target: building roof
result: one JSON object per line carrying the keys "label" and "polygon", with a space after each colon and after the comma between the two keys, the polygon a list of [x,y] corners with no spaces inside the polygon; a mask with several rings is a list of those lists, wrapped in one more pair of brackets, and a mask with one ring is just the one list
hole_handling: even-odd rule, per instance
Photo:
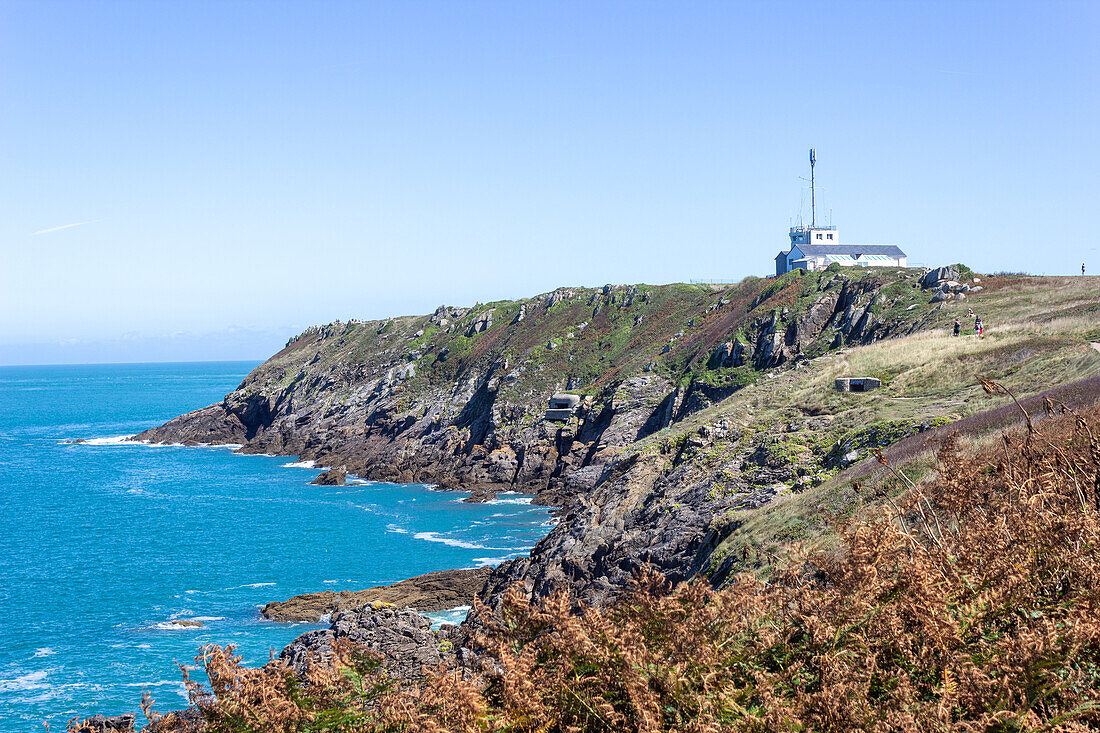
{"label": "building roof", "polygon": [[855,258],[861,255],[884,255],[895,258],[908,256],[897,245],[866,245],[812,244],[796,244],[792,245],[806,256],[818,256],[845,255]]}

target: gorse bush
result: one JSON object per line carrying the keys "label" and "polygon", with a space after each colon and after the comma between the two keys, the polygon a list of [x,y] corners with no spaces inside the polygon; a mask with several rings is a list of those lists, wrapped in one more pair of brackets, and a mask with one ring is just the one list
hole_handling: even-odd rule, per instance
{"label": "gorse bush", "polygon": [[509,591],[497,615],[480,606],[482,668],[473,673],[439,669],[417,684],[402,685],[386,679],[372,660],[338,647],[334,667],[315,666],[299,681],[277,661],[259,670],[242,669],[230,652],[213,647],[201,658],[212,681],[209,691],[189,682],[194,717],[153,717],[152,730],[267,731],[767,731],[850,730],[1075,731],[1100,727],[1100,409],[1084,414],[1059,414],[978,454],[965,455],[953,439],[939,447],[939,470],[918,487],[896,470],[892,479],[904,490],[895,500],[888,488],[868,497],[865,511],[839,528],[839,551],[792,555],[769,584],[747,574],[716,591],[700,580],[669,590],[660,576],[645,571],[617,602],[605,608],[579,608],[564,591],[533,604],[518,587]]}

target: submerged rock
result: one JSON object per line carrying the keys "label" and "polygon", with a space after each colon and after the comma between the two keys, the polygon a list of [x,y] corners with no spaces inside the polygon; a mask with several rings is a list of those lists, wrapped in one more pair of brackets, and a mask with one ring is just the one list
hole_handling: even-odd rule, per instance
{"label": "submerged rock", "polygon": [[470,495],[464,498],[462,502],[469,503],[483,503],[497,498],[497,493],[491,487],[481,486],[477,486],[471,491]]}

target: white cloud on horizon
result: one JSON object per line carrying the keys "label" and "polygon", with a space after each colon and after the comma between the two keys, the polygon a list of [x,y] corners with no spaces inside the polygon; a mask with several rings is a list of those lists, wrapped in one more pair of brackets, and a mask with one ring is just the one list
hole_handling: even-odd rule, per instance
{"label": "white cloud on horizon", "polygon": [[78,222],[40,230],[33,233],[32,236],[50,233],[85,225],[99,222],[101,220],[90,220],[88,221]]}

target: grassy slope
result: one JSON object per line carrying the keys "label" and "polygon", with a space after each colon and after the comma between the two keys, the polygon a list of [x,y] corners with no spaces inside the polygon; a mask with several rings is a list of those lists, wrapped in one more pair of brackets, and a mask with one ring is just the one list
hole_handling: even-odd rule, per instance
{"label": "grassy slope", "polygon": [[[750,549],[748,567],[767,565],[760,557],[775,556],[791,543],[831,537],[835,519],[850,514],[863,500],[835,462],[839,444],[865,458],[873,447],[885,447],[923,428],[944,425],[1011,402],[1009,396],[991,397],[983,392],[977,377],[993,378],[1022,397],[1100,374],[1100,354],[1090,343],[1100,341],[1100,285],[1096,278],[1020,278],[985,280],[992,288],[965,301],[950,303],[934,315],[933,330],[830,353],[786,370],[772,372],[723,401],[643,441],[638,450],[652,450],[692,435],[701,427],[724,420],[751,434],[764,435],[770,458],[798,465],[804,482],[780,491],[781,500],[760,508],[745,507],[734,519],[741,526],[715,551],[713,567]],[[842,375],[875,375],[883,379],[882,390],[861,394],[835,392],[832,380]],[[967,311],[971,306],[987,323],[984,339],[966,333]],[[689,459],[721,464],[720,445]],[[964,337],[954,338],[948,328],[957,316],[964,324]],[[925,453],[912,468],[918,471],[931,467],[931,458]]]}

